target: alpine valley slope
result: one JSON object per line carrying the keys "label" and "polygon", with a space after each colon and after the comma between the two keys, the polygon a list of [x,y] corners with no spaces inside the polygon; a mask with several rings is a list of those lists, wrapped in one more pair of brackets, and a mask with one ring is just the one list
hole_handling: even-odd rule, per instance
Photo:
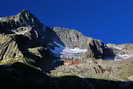
{"label": "alpine valley slope", "polygon": [[[14,16],[1,17],[0,20],[0,79],[3,80],[9,79],[10,81],[23,89],[41,89],[47,86],[47,89],[51,89],[55,88],[60,89],[76,89],[78,83],[74,83],[74,88],[68,84],[67,88],[63,88],[60,81],[68,81],[69,77],[61,77],[64,76],[79,76],[77,77],[70,77],[70,80],[74,81],[76,79],[82,80],[79,85],[81,88],[79,89],[106,89],[103,84],[101,86],[95,82],[101,81],[105,83],[109,88],[107,89],[114,89],[114,87],[118,89],[130,89],[132,82],[124,83],[119,81],[133,81],[133,73],[132,69],[133,65],[133,44],[123,44],[119,45],[111,44],[105,44],[101,41],[90,37],[85,36],[80,32],[76,30],[60,27],[49,27],[43,24],[32,14],[29,11],[25,10]],[[92,79],[83,80],[86,78],[96,78],[96,79]],[[105,81],[97,80],[98,79],[105,79]],[[90,82],[92,81],[96,83],[96,85]],[[2,85],[6,84],[6,82],[2,82]],[[119,82],[115,84],[114,80]],[[111,81],[105,82],[107,80],[113,80]],[[111,86],[112,83],[115,86]],[[121,84],[126,84],[122,86]],[[13,86],[14,89],[16,88]],[[9,88],[4,88],[7,89]]]}

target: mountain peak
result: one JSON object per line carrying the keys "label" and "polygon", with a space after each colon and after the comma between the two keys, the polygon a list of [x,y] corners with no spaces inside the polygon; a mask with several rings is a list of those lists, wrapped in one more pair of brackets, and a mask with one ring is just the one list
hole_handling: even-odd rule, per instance
{"label": "mountain peak", "polygon": [[[16,82],[21,83],[25,83],[26,81],[26,85],[31,84],[37,82],[37,86],[48,85],[42,81],[42,77],[38,79],[37,75],[33,76],[30,76],[36,74],[36,70],[40,72],[44,74],[45,73],[47,72],[49,76],[60,76],[71,75],[89,78],[95,77],[106,79],[113,79],[117,80],[117,78],[121,80],[126,80],[130,78],[130,80],[133,80],[132,77],[133,71],[130,75],[130,71],[129,68],[132,68],[133,59],[132,61],[133,53],[133,44],[121,45],[105,44],[99,40],[94,39],[90,37],[88,37],[82,34],[82,33],[75,29],[71,29],[62,27],[43,27],[46,26],[42,24],[31,12],[27,10],[23,10],[15,16],[8,16],[0,18],[0,80],[4,79],[5,80],[1,74],[2,70],[4,74],[11,75],[11,79],[15,79],[15,84],[14,84],[16,87]],[[123,65],[119,66],[119,64],[123,63],[123,61],[126,63],[124,67]],[[108,59],[108,58],[112,61],[105,61],[101,59],[107,59]],[[27,83],[27,80],[32,80],[32,81]],[[88,85],[86,80],[84,83]],[[131,60],[129,62],[125,61],[127,60]],[[5,66],[1,65],[3,64],[7,64]],[[27,79],[23,81],[23,78]],[[41,87],[39,88],[34,88],[36,89],[40,89]],[[8,79],[7,75],[5,78]],[[9,63],[8,67],[4,67],[8,65]],[[125,73],[127,74],[125,78]],[[47,81],[45,81],[49,83],[51,82]],[[115,61],[119,61],[120,62],[115,62]],[[35,70],[32,70],[32,68],[35,69]],[[34,72],[29,72],[29,71],[33,71]],[[125,67],[127,68],[125,71]],[[5,72],[8,71],[9,69],[9,72]],[[35,85],[36,87],[36,84],[32,84]],[[7,82],[4,83],[7,84]],[[20,63],[17,62],[22,62]],[[29,75],[28,77],[26,76]],[[17,84],[20,85],[22,84]],[[76,89],[78,88],[73,88]],[[89,88],[84,88],[87,89]]]}
{"label": "mountain peak", "polygon": [[[18,18],[18,21],[19,21],[24,24],[22,24],[27,26],[28,25],[32,26],[32,27],[35,27],[38,28],[38,27],[42,26],[42,23],[39,21],[39,19],[35,17],[34,15],[29,11],[28,10],[24,10],[22,11],[16,15],[16,18]],[[37,26],[37,27],[36,26]]]}
{"label": "mountain peak", "polygon": [[26,9],[22,10],[19,14],[29,14],[30,13],[31,14],[29,10],[24,10]]}
{"label": "mountain peak", "polygon": [[[22,11],[16,15],[15,16],[11,16],[1,17],[0,20],[0,30],[1,28],[0,33],[9,34],[11,34],[17,31],[18,31],[18,28],[23,28],[24,27],[25,28],[26,27],[35,29],[40,35],[42,32],[43,27],[44,29],[44,25],[37,19],[39,18],[37,18],[31,13],[29,12],[31,11],[25,10]],[[20,33],[21,29],[19,29],[19,31]]]}

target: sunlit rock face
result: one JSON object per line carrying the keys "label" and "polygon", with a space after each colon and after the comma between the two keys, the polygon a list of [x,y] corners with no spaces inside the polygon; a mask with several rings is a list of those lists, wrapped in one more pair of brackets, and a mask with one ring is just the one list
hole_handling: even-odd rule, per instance
{"label": "sunlit rock face", "polygon": [[[39,37],[43,35],[43,30],[45,30],[47,28],[33,15],[29,11],[25,10],[14,16],[7,16],[7,17],[2,17],[0,18],[0,32],[1,34],[14,34],[15,32],[18,32],[19,29],[19,34],[20,34],[24,32],[24,30],[25,30],[25,32],[28,31],[28,29],[25,30],[25,28],[32,28],[32,30],[35,30],[37,34],[37,32]],[[24,28],[23,30],[22,28]],[[21,28],[21,29],[20,28]]]}
{"label": "sunlit rock face", "polygon": [[[45,82],[47,82],[47,75],[46,78],[44,73],[53,76],[51,77],[56,76],[75,75],[84,78],[90,78],[95,77],[97,78],[121,80],[127,79],[132,80],[132,78],[133,72],[131,71],[133,66],[132,67],[133,59],[133,45],[131,44],[116,45],[114,44],[105,44],[99,40],[94,39],[90,37],[88,37],[84,35],[80,32],[74,29],[65,28],[61,27],[48,27],[43,24],[33,15],[28,11],[23,11],[21,12],[15,16],[1,17],[0,20],[0,79],[4,81],[6,77],[7,80],[2,84],[7,84],[7,81],[11,84],[13,80],[18,81],[23,84],[28,84],[29,86],[29,82],[35,89],[43,89],[42,88],[34,87],[39,84],[42,86],[45,86]],[[111,59],[111,61],[105,61],[106,57],[107,58]],[[7,76],[12,79],[9,82]],[[26,88],[23,87],[22,89],[26,89]],[[27,89],[31,89],[32,88],[27,88]],[[124,74],[127,73],[127,75]],[[120,61],[118,62],[115,61]],[[78,88],[73,88],[76,89]],[[85,88],[80,88],[83,89]]]}
{"label": "sunlit rock face", "polygon": [[82,59],[84,57],[102,57],[103,55],[103,51],[104,45],[101,41],[97,40],[94,39],[83,35],[83,34],[78,31],[73,29],[69,29],[60,27],[52,27],[54,28],[50,28],[45,31],[45,36],[44,38],[45,42],[48,46],[53,54],[58,57],[66,59]]}
{"label": "sunlit rock face", "polygon": [[[44,30],[46,30],[46,26],[41,23],[37,18],[28,11],[26,10],[23,11],[14,16],[0,17],[0,59],[2,63],[10,62],[11,61],[12,63],[14,58],[19,58],[21,57],[23,59],[26,58],[26,60],[23,60],[24,61],[27,63],[32,61],[33,64],[33,61],[36,65],[36,59],[37,61],[41,59],[45,53],[44,51],[44,54],[39,53],[46,48],[40,43],[44,42],[42,40],[44,35]],[[32,49],[32,52],[30,53],[29,49]],[[22,60],[21,61],[22,62]]]}
{"label": "sunlit rock face", "polygon": [[14,16],[1,17],[0,20],[0,58],[1,62],[11,60],[8,62],[12,61],[12,59],[19,57],[24,58],[24,60],[20,60],[28,64],[33,64],[36,66],[42,67],[48,64],[53,63],[59,59],[59,61],[70,60],[74,60],[76,61],[72,63],[78,63],[80,62],[76,60],[80,60],[84,59],[86,60],[89,58],[101,58],[104,56],[104,52],[105,44],[98,40],[94,39],[90,37],[85,36],[80,32],[74,29],[70,29],[61,27],[48,27],[43,24],[32,14],[28,11],[25,10]]}
{"label": "sunlit rock face", "polygon": [[[131,44],[118,44],[120,45],[112,44],[108,43],[107,45],[106,43],[107,49],[104,53],[108,58],[104,58],[107,59],[108,59],[116,61],[121,61],[129,59],[132,59],[133,57],[133,45]],[[114,57],[111,57],[112,56]]]}

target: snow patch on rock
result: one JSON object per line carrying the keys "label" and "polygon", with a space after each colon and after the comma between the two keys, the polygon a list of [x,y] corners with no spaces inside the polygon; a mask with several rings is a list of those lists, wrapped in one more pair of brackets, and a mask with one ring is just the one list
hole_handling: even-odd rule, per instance
{"label": "snow patch on rock", "polygon": [[[52,53],[54,53],[55,56],[65,58],[69,58],[72,59],[70,58],[79,59],[83,53],[87,52],[87,49],[76,48],[78,47],[74,48],[64,47],[64,46],[56,42],[52,42],[57,45],[52,49],[50,49]],[[52,45],[51,42],[50,45]]]}
{"label": "snow patch on rock", "polygon": [[87,52],[87,49],[73,48],[75,49],[70,48],[66,48],[68,47],[64,48],[62,52],[61,51],[62,54],[67,53],[83,53]]}
{"label": "snow patch on rock", "polygon": [[120,61],[125,60],[131,57],[133,57],[133,54],[118,54],[116,55],[114,60],[116,61]]}
{"label": "snow patch on rock", "polygon": [[109,43],[108,45],[107,43],[107,47],[116,49],[121,50],[125,47],[121,47],[117,45]]}

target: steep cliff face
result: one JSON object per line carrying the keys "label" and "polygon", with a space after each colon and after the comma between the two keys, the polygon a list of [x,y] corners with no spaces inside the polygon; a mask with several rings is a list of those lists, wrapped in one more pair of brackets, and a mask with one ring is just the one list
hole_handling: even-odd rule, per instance
{"label": "steep cliff face", "polygon": [[[80,32],[74,29],[70,29],[61,27],[48,27],[43,24],[33,15],[28,11],[23,11],[15,16],[1,17],[0,20],[0,81],[1,87],[6,87],[3,89],[8,89],[12,88],[14,89],[18,89],[18,87],[22,89],[40,89],[44,88],[49,89],[67,89],[82,89],[105,89],[109,88],[110,89],[114,89],[114,85],[118,89],[127,89],[128,83],[123,83],[125,87],[120,87],[116,82],[112,87],[112,83],[105,81],[105,79],[118,80],[132,80],[133,71],[131,71],[133,66],[132,64],[133,62],[132,57],[133,59],[133,45],[131,44],[118,45],[110,44],[105,44],[99,40],[94,39],[90,37],[85,36]],[[55,76],[66,76],[66,75],[83,77],[81,78],[76,77],[52,78]],[[97,60],[97,58],[108,58],[112,61],[102,60]],[[98,78],[104,79],[103,81],[88,79],[89,78]],[[12,85],[12,87],[8,88],[7,84]],[[46,74],[53,77],[48,77]],[[105,88],[105,83],[107,85]]]}
{"label": "steep cliff face", "polygon": [[72,58],[72,56],[68,54],[72,54],[76,56],[76,57],[73,56],[73,58],[77,58],[78,58],[79,55],[79,60],[83,55],[84,54],[86,54],[87,57],[93,57],[98,58],[96,57],[101,57],[103,56],[103,52],[104,44],[100,41],[94,39],[83,35],[83,34],[76,30],[72,29],[63,28],[59,27],[55,27],[51,28],[47,29],[49,30],[45,30],[45,35],[44,39],[47,44],[51,50],[56,56],[60,56],[63,57],[61,56],[68,58]]}
{"label": "steep cliff face", "polygon": [[58,60],[58,61],[71,60],[79,60],[93,58],[102,58],[104,55],[105,44],[98,40],[94,39],[90,37],[85,36],[80,32],[74,29],[70,29],[61,27],[48,27],[44,25],[33,15],[28,11],[23,11],[21,12],[15,16],[1,17],[0,20],[0,59],[2,63],[4,59],[5,64],[6,62],[6,60],[12,60],[12,58],[16,58],[19,57],[24,58],[24,60],[20,60],[29,64],[32,64],[40,66],[51,63]]}
{"label": "steep cliff face", "polygon": [[[44,44],[43,46],[41,40],[43,37],[44,31],[46,28],[37,18],[28,11],[23,11],[21,12],[15,16],[1,17],[0,20],[0,57],[1,63],[6,63],[8,60],[8,63],[14,59],[12,58],[16,58],[20,57],[26,60],[17,60],[20,61],[25,61],[26,63],[29,62],[36,64],[43,56],[41,56],[45,54],[45,53],[43,54],[40,52],[44,51]],[[36,49],[35,52],[30,52],[29,48],[33,50]]]}
{"label": "steep cliff face", "polygon": [[[35,29],[36,29],[36,32],[37,30],[39,37],[41,35],[43,30],[41,29],[45,29],[45,26],[34,16],[28,11],[25,10],[21,12],[15,16],[1,17],[0,20],[0,30],[1,28],[0,33],[7,34],[12,34],[17,31],[15,30],[20,27],[31,27]],[[18,31],[24,31],[22,29]]]}
{"label": "steep cliff face", "polygon": [[0,47],[0,60],[6,59],[4,60],[11,58],[20,57],[21,56],[22,57],[23,56],[21,52],[18,48],[18,44],[15,42],[16,41],[12,39],[14,38],[7,36],[2,36],[1,34],[0,39],[1,37],[0,45],[1,49]]}

